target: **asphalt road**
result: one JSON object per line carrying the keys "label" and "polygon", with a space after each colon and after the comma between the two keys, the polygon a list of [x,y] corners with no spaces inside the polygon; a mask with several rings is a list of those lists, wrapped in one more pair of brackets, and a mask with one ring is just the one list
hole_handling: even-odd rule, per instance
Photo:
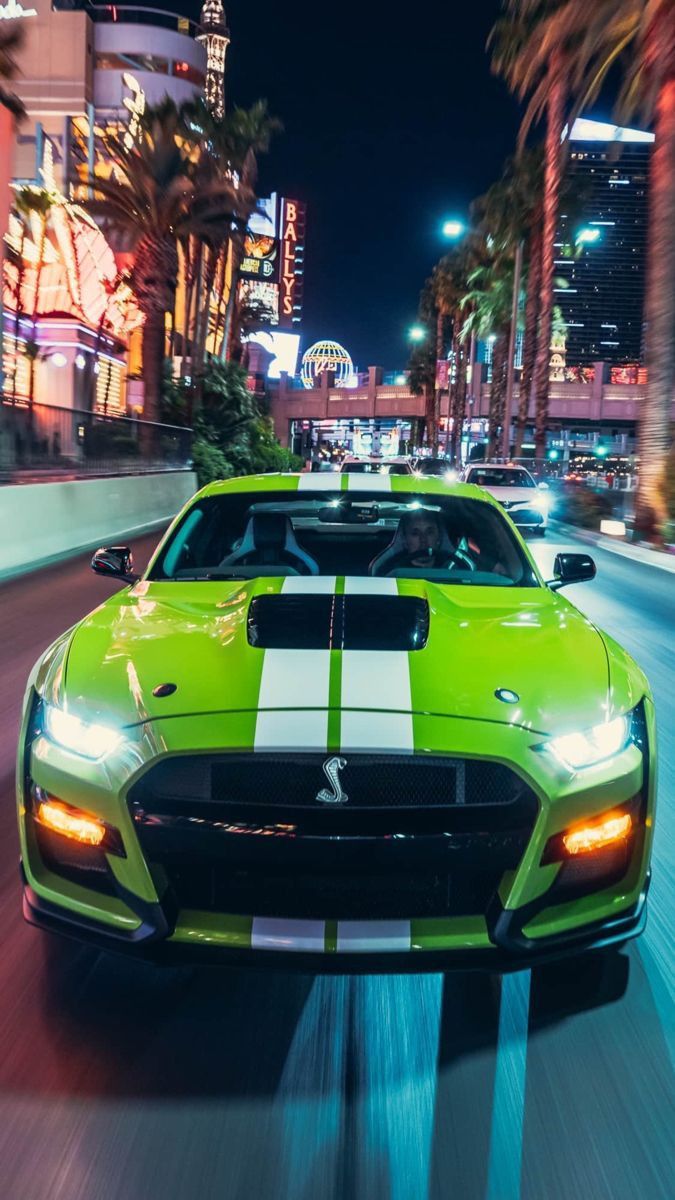
{"label": "asphalt road", "polygon": [[[568,593],[593,619],[622,641],[650,675],[659,711],[661,751],[660,807],[648,932],[609,968],[593,958],[584,970],[562,966],[504,978],[475,975],[316,978],[215,969],[159,971],[51,940],[24,925],[20,915],[13,791],[14,755],[19,706],[27,673],[45,644],[112,590],[112,585],[91,575],[82,559],[0,587],[0,837],[0,1197],[4,1200],[247,1200],[251,1198],[441,1200],[671,1200],[675,1195],[675,977],[672,923],[675,912],[675,576],[598,551],[599,578]],[[554,536],[535,553],[549,564],[556,548]],[[569,661],[560,668],[583,675],[583,663]],[[149,552],[153,538],[137,545],[137,561]]]}

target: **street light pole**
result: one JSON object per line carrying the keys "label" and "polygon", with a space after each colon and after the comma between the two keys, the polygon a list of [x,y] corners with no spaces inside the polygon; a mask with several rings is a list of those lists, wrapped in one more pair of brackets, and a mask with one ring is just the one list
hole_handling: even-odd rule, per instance
{"label": "street light pole", "polygon": [[524,244],[522,239],[517,246],[515,259],[513,293],[507,364],[507,380],[505,404],[502,433],[502,456],[506,459],[510,459],[511,443],[511,423],[515,377],[515,357],[518,319],[523,262]]}

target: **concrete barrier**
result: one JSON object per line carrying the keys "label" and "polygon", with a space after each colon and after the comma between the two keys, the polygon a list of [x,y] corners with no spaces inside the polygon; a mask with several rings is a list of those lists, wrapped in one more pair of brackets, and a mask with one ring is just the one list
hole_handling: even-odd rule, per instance
{"label": "concrete barrier", "polygon": [[63,482],[0,486],[0,581],[104,544],[110,544],[145,533],[168,523],[198,488],[194,472],[167,472],[149,475],[109,477]]}

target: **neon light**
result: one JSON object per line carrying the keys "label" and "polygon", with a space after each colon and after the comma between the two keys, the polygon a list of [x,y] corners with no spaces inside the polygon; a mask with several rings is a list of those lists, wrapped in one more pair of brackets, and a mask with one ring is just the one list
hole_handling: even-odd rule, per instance
{"label": "neon light", "polygon": [[570,140],[583,142],[588,141],[599,141],[630,143],[654,143],[655,135],[649,132],[622,127],[585,118],[578,118],[573,125]]}
{"label": "neon light", "polygon": [[302,360],[301,376],[304,387],[310,389],[316,387],[319,377],[326,372],[334,373],[337,387],[346,387],[353,379],[355,374],[353,362],[347,350],[338,343],[331,341],[316,342],[305,353]]}
{"label": "neon light", "polygon": [[17,3],[17,0],[10,0],[5,4],[0,6],[0,20],[11,20],[37,16],[37,10],[33,8],[29,9],[24,8],[21,3]]}

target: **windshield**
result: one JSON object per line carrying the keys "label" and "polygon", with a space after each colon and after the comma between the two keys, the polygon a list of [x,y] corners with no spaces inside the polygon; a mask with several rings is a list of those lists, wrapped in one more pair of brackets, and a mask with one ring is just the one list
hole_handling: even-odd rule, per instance
{"label": "windshield", "polygon": [[478,486],[487,488],[494,487],[509,487],[532,488],[536,487],[534,480],[525,470],[511,469],[493,469],[487,470],[473,469],[468,474],[467,481]]}
{"label": "windshield", "polygon": [[441,476],[447,473],[451,469],[451,465],[449,461],[445,459],[423,459],[418,463],[416,468],[417,472],[423,475],[436,475]]}
{"label": "windshield", "polygon": [[411,473],[408,464],[404,463],[396,463],[359,461],[344,463],[341,468],[343,473],[362,474],[403,475]]}
{"label": "windshield", "polygon": [[329,488],[325,491],[227,494],[200,499],[191,507],[163,549],[149,576],[156,580],[212,580],[303,575],[339,577],[348,576],[419,579],[461,586],[526,587],[539,586],[535,572],[501,512],[487,502],[465,498],[376,492],[348,493]]}

